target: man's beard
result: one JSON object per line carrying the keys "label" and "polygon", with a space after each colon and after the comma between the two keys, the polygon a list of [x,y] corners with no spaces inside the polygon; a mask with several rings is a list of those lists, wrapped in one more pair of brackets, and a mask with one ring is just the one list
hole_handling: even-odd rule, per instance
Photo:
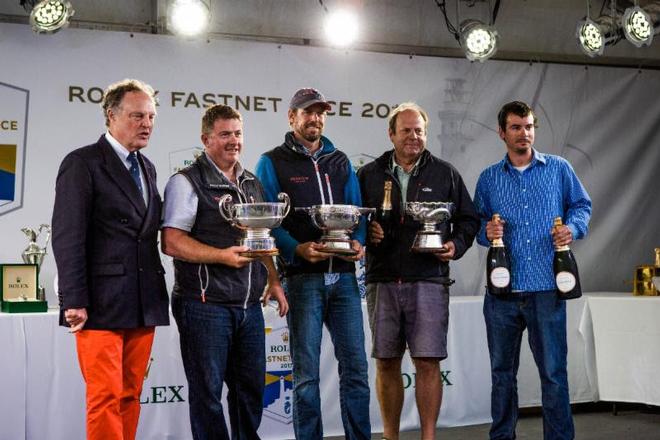
{"label": "man's beard", "polygon": [[314,142],[320,139],[321,135],[320,131],[319,133],[314,135],[310,134],[306,134],[304,132],[302,137],[309,142]]}
{"label": "man's beard", "polygon": [[523,154],[528,152],[531,148],[531,144],[529,144],[529,143],[524,146],[521,146],[516,143],[515,145],[514,143],[514,151],[518,154]]}
{"label": "man's beard", "polygon": [[[320,139],[320,138],[322,134],[322,128],[314,125],[310,125],[303,127],[303,128],[299,133],[300,136],[304,139],[309,142],[314,142]],[[317,130],[316,134],[312,134],[306,129],[309,127],[313,127]]]}

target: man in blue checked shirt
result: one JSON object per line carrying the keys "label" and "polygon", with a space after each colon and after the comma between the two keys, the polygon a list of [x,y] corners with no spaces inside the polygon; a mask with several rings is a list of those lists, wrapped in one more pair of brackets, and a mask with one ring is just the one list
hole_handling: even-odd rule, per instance
{"label": "man in blue checked shirt", "polygon": [[[574,439],[574,428],[570,406],[567,373],[566,305],[558,299],[552,265],[554,246],[566,245],[586,235],[591,214],[591,200],[569,163],[561,157],[541,153],[533,148],[537,120],[531,108],[523,102],[515,101],[504,105],[498,115],[499,135],[506,145],[507,153],[503,160],[485,169],[478,179],[474,201],[481,220],[481,228],[477,240],[482,246],[489,246],[491,241],[497,238],[503,238],[511,259],[513,294],[505,298],[496,297],[487,292],[484,301],[484,308],[492,375],[491,412],[493,421],[490,431],[490,440],[514,439],[518,413],[517,374],[523,330],[527,327],[530,345],[541,379],[544,432],[544,440]],[[562,217],[564,225],[554,231],[552,227],[554,217]],[[490,220],[495,213],[500,214],[503,223],[495,223]]]}

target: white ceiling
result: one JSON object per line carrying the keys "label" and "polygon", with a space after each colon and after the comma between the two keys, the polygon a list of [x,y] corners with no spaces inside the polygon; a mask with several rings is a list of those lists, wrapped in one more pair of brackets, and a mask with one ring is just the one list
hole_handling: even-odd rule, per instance
{"label": "white ceiling", "polygon": [[[558,62],[587,64],[603,64],[660,69],[660,34],[656,37],[650,47],[638,48],[623,40],[614,46],[606,47],[604,56],[590,59],[579,50],[575,35],[577,22],[586,15],[586,0],[501,0],[499,11],[495,24],[501,37],[496,59]],[[442,13],[435,0],[322,0],[329,11],[341,5],[352,5],[359,11],[361,24],[361,37],[356,49],[422,55],[463,57],[458,43],[447,29]],[[208,38],[228,38],[323,46],[322,21],[326,13],[319,0],[209,0],[213,17]],[[167,7],[170,0],[70,0],[76,12],[71,27],[135,32],[166,33]],[[450,20],[456,27],[458,19],[475,18],[487,21],[495,0],[446,0]],[[18,0],[0,0],[0,22],[28,23],[28,15]],[[591,0],[592,18],[600,12],[603,2],[607,7],[614,2],[621,10],[633,2],[626,0]],[[649,0],[639,0],[640,7],[648,4]]]}

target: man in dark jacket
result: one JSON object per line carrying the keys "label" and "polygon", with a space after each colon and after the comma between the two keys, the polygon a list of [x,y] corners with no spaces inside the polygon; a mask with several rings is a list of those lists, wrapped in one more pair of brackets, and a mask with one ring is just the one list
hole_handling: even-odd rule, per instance
{"label": "man in dark jacket", "polygon": [[131,439],[135,437],[140,410],[139,398],[151,349],[155,326],[169,324],[168,299],[157,243],[161,206],[154,165],[139,151],[147,146],[153,127],[155,115],[154,90],[138,80],[125,80],[108,87],[104,93],[102,106],[108,130],[96,143],[73,151],[65,157],[58,172],[53,217],[53,247],[59,278],[60,324],[69,326],[75,335],[80,366],[86,385],[87,419],[87,439]]}
{"label": "man in dark jacket", "polygon": [[364,227],[353,238],[354,256],[331,257],[317,241],[321,236],[321,231],[314,226],[309,215],[304,212],[297,212],[292,208],[328,204],[361,205],[358,182],[347,156],[335,148],[331,141],[322,134],[330,105],[316,89],[304,88],[297,91],[291,100],[288,112],[289,123],[292,130],[285,135],[285,143],[262,155],[255,170],[264,186],[268,200],[275,201],[280,190],[286,192],[291,200],[292,209],[280,228],[274,230],[275,239],[285,261],[286,293],[291,309],[288,319],[294,383],[293,416],[295,437],[302,440],[320,440],[323,436],[319,382],[320,352],[322,331],[324,323],[332,336],[338,362],[342,421],[347,439],[370,439],[368,367],[364,346],[364,337],[360,295],[355,276],[355,262],[363,256]]}
{"label": "man in dark jacket", "polygon": [[245,246],[235,246],[241,235],[239,230],[221,217],[217,201],[224,195],[231,194],[233,203],[264,202],[263,189],[254,175],[242,167],[239,160],[243,145],[243,125],[240,113],[227,105],[216,105],[207,109],[202,120],[201,138],[206,150],[193,164],[171,177],[165,189],[163,232],[163,252],[174,257],[175,281],[172,302],[173,313],[179,329],[182,357],[189,386],[190,421],[194,439],[229,439],[222,403],[223,380],[228,385],[228,409],[233,438],[259,439],[257,432],[262,416],[265,373],[265,328],[260,302],[265,286],[264,303],[272,297],[279,302],[280,316],[286,314],[288,306],[271,256],[255,261],[241,254],[249,249]]}
{"label": "man in dark jacket", "polygon": [[[416,400],[424,439],[433,439],[442,397],[442,386],[439,361],[447,357],[446,345],[448,324],[449,286],[449,261],[460,258],[471,245],[479,227],[479,221],[471,199],[459,174],[454,167],[425,151],[428,117],[424,110],[412,103],[403,103],[393,111],[389,119],[389,136],[395,148],[360,169],[358,173],[364,206],[379,208],[383,201],[385,181],[392,181],[392,222],[388,225],[379,225],[375,220],[370,224],[366,266],[367,298],[373,343],[372,356],[377,359],[377,373],[376,386],[384,427],[383,438],[398,439],[400,417],[403,401],[403,386],[401,372],[401,360],[407,344],[416,370]],[[405,212],[405,203],[414,202],[453,202],[454,209],[450,222],[440,226],[446,240],[442,251],[435,253],[418,253],[411,250],[415,236],[422,226]]]}

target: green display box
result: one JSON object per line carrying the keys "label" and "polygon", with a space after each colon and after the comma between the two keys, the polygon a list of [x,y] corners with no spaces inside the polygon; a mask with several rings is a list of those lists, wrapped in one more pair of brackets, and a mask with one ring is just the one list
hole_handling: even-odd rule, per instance
{"label": "green display box", "polygon": [[47,302],[38,300],[38,266],[35,264],[4,264],[0,266],[0,284],[1,294],[0,299],[2,312],[15,313],[46,312],[48,308]]}

